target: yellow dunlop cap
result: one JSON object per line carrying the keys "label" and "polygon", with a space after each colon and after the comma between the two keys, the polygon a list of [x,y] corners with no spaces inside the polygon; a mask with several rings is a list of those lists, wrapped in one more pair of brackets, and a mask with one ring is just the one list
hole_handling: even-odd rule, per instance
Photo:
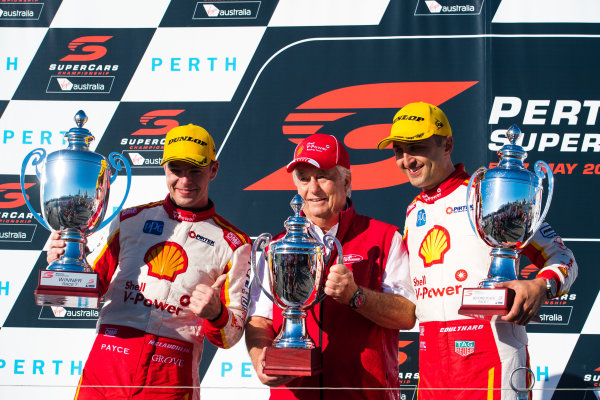
{"label": "yellow dunlop cap", "polygon": [[161,166],[170,161],[183,161],[201,167],[205,167],[212,161],[216,161],[216,154],[214,141],[210,135],[204,128],[189,123],[188,125],[175,127],[168,132],[165,139],[164,150]]}
{"label": "yellow dunlop cap", "polygon": [[430,104],[422,102],[408,104],[398,111],[394,117],[390,136],[379,142],[377,146],[378,149],[384,149],[389,143],[394,141],[409,142],[424,140],[434,135],[445,136],[452,136],[450,125],[446,116],[442,110]]}

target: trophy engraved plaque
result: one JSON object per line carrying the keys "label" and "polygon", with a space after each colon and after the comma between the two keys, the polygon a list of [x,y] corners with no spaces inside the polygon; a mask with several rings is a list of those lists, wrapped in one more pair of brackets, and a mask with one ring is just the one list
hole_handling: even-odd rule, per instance
{"label": "trophy engraved plaque", "polygon": [[[267,233],[261,234],[254,243],[251,255],[251,264],[255,278],[264,294],[282,310],[283,322],[280,331],[266,352],[264,372],[268,374],[279,375],[311,376],[322,371],[321,352],[309,335],[306,328],[306,311],[325,298],[324,287],[326,277],[325,246],[332,251],[335,245],[338,254],[337,263],[343,263],[342,247],[338,240],[329,234],[324,236],[324,245],[308,235],[310,223],[300,214],[304,201],[300,195],[296,194],[290,203],[295,215],[290,217],[284,223],[287,233],[279,240],[271,242],[271,235]],[[266,261],[265,272],[268,278],[270,293],[265,290],[256,268],[256,251],[264,251]]]}
{"label": "trophy engraved plaque", "polygon": [[[34,293],[36,305],[59,305],[78,308],[98,308],[100,299],[97,275],[86,261],[86,237],[105,226],[109,222],[120,212],[129,192],[131,181],[131,172],[129,163],[120,153],[112,152],[108,158],[89,150],[89,144],[95,137],[83,126],[87,121],[87,115],[81,110],[75,116],[76,126],[64,135],[68,143],[67,148],[50,153],[47,157],[44,148],[33,149],[25,158],[22,164],[20,179],[22,193],[27,206],[37,221],[49,231],[61,231],[61,239],[66,242],[65,254],[39,272],[39,283]],[[127,187],[122,202],[109,218],[103,220],[108,204],[110,186],[124,166],[127,174]],[[25,170],[31,158],[40,182],[41,215],[34,211],[25,192]],[[115,169],[115,173],[111,173],[110,165]]]}
{"label": "trophy engraved plaque", "polygon": [[[521,250],[527,245],[543,222],[550,206],[554,183],[552,171],[546,162],[537,161],[534,168],[535,174],[526,169],[522,161],[528,156],[522,146],[515,144],[522,133],[516,125],[512,125],[507,132],[508,144],[503,146],[498,152],[500,160],[496,167],[489,169],[481,167],[471,176],[467,191],[467,213],[472,229],[492,249],[490,253],[492,257],[488,275],[480,284],[478,288],[463,288],[463,298],[459,314],[479,317],[499,315],[506,315],[511,308],[515,293],[512,289],[494,287],[495,283],[516,280]],[[548,181],[548,192],[544,208],[542,212],[543,188],[542,183],[545,176]]]}

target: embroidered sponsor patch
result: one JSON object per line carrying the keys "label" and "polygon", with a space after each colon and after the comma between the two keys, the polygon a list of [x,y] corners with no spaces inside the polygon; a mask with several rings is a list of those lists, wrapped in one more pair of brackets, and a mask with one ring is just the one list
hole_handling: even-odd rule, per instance
{"label": "embroidered sponsor patch", "polygon": [[455,341],[455,352],[460,355],[464,357],[469,355],[470,354],[474,353],[475,345],[475,341]]}
{"label": "embroidered sponsor patch", "polygon": [[144,225],[143,230],[144,233],[146,233],[160,236],[162,234],[164,226],[164,222],[162,221],[147,220]]}
{"label": "embroidered sponsor patch", "polygon": [[421,209],[420,211],[419,209],[417,216],[417,220],[416,225],[417,227],[422,226],[426,224],[426,214],[425,210]]}
{"label": "embroidered sponsor patch", "polygon": [[363,260],[364,259],[361,255],[353,254],[347,254],[343,256],[343,262],[346,263],[355,263]]}
{"label": "embroidered sponsor patch", "polygon": [[540,232],[544,238],[553,238],[557,236],[557,235],[553,229],[549,224],[545,224],[540,228]]}

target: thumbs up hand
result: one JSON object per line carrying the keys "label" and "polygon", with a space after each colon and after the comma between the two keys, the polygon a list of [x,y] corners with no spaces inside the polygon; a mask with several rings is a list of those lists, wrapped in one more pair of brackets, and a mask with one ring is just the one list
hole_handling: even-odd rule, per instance
{"label": "thumbs up hand", "polygon": [[210,286],[203,284],[198,284],[192,294],[190,301],[190,310],[195,313],[198,317],[213,320],[217,319],[221,314],[224,307],[220,299],[221,288],[227,279],[227,275],[223,274],[218,277],[214,283]]}

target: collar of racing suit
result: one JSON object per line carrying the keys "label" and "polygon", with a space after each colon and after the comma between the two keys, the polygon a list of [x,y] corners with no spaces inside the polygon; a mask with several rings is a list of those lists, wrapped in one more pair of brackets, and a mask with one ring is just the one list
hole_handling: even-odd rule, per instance
{"label": "collar of racing suit", "polygon": [[179,208],[174,204],[169,195],[168,194],[163,202],[163,206],[168,216],[172,219],[179,221],[192,222],[196,222],[208,219],[215,215],[215,210],[214,203],[210,199],[207,207],[201,210],[193,211]]}
{"label": "collar of racing suit", "polygon": [[455,170],[436,187],[427,191],[422,191],[419,195],[420,200],[426,203],[430,204],[441,198],[442,198],[451,193],[460,185],[468,183],[470,176],[465,171],[463,163],[459,163],[455,165]]}

